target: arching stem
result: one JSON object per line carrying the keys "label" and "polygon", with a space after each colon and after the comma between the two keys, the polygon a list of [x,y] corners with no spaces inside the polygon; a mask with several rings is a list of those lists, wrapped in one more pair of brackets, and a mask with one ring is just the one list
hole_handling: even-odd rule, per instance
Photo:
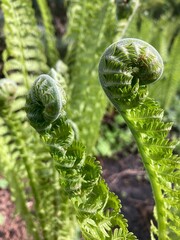
{"label": "arching stem", "polygon": [[154,173],[154,169],[152,167],[153,162],[152,161],[146,154],[146,151],[144,146],[140,139],[140,135],[138,131],[136,131],[134,124],[133,126],[130,119],[128,119],[126,112],[121,112],[123,118],[131,131],[132,134],[137,144],[142,160],[142,161],[147,172],[152,189],[153,194],[155,202],[156,210],[157,214],[158,234],[158,239],[161,240],[165,240],[167,236],[166,227],[166,217],[165,212],[166,212],[165,208],[165,204],[164,204],[162,192],[155,172]]}

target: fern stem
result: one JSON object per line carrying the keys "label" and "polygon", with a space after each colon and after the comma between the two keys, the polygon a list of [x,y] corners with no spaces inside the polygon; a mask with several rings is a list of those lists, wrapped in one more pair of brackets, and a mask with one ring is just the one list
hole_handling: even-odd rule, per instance
{"label": "fern stem", "polygon": [[120,39],[121,37],[122,39],[125,35],[129,27],[129,26],[133,19],[140,5],[139,0],[137,0],[135,3],[134,10],[133,8],[133,13],[132,13],[127,21],[127,22],[121,33]]}
{"label": "fern stem", "polygon": [[148,173],[149,179],[153,193],[154,198],[155,202],[157,215],[158,233],[159,240],[165,240],[166,238],[167,233],[166,232],[166,217],[165,213],[166,211],[162,193],[161,189],[158,183],[158,180],[155,173],[153,168],[151,166],[151,159],[146,156],[146,151],[144,147],[142,141],[141,143],[138,131],[135,130],[134,126],[132,126],[131,122],[126,114],[126,112],[121,111],[122,116],[131,131],[132,134],[137,144],[138,148],[139,151],[142,158],[142,161],[147,172]]}

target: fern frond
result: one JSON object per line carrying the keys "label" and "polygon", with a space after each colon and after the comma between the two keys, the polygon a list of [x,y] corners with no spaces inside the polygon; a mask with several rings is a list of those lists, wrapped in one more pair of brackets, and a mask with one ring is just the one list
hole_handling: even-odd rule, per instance
{"label": "fern frond", "polygon": [[43,71],[47,71],[46,59],[43,47],[39,37],[40,33],[37,28],[36,21],[33,10],[31,5],[31,1],[25,0],[2,0],[1,6],[3,11],[5,22],[4,29],[6,48],[3,54],[4,67],[3,71],[5,76],[10,79],[16,82],[19,86],[17,94],[17,105],[13,106],[15,112],[23,108],[24,103],[23,99],[25,95],[27,90],[31,84],[32,80],[32,76],[38,75]]}
{"label": "fern frond", "polygon": [[[9,90],[9,95],[4,93],[4,88],[0,95],[0,100],[5,106],[1,105],[0,116],[1,114],[0,130],[1,128],[0,138],[2,141],[2,145],[7,151],[1,151],[2,166],[0,167],[10,183],[11,189],[14,199],[17,199],[17,210],[26,221],[28,230],[34,237],[34,239],[59,239],[59,235],[63,237],[60,239],[71,239],[75,236],[77,229],[76,219],[72,213],[73,211],[70,206],[69,199],[64,196],[60,188],[56,172],[50,156],[46,149],[40,142],[37,133],[30,128],[25,119],[24,109],[25,95],[33,77],[43,71],[48,71],[43,46],[40,39],[40,33],[38,30],[34,13],[31,5],[31,1],[26,1],[18,0],[14,1],[8,0],[2,0],[2,8],[4,15],[5,22],[4,29],[6,40],[6,49],[4,52],[4,74],[17,84],[16,98],[14,99],[10,88],[5,88]],[[33,199],[33,208],[35,215],[31,210],[24,207],[27,199]],[[12,176],[16,176],[16,184],[12,182]],[[9,79],[4,83],[8,86]],[[59,205],[58,200],[64,203]],[[1,85],[5,82],[1,80]],[[72,215],[69,217],[70,211]]]}
{"label": "fern frond", "polygon": [[[65,103],[61,88],[57,92],[58,86],[56,81],[47,75],[41,75],[34,83],[27,97],[26,106],[25,108],[31,125],[36,128],[36,131],[40,132],[40,135],[44,143],[46,143],[49,148],[50,153],[54,160],[55,167],[59,173],[60,182],[68,197],[71,201],[75,209],[77,218],[84,236],[86,239],[97,240],[109,240],[114,234],[115,229],[121,229],[121,231],[116,232],[116,236],[123,239],[133,240],[137,238],[133,234],[128,232],[127,223],[122,214],[119,214],[120,209],[120,205],[119,201],[115,195],[109,192],[108,186],[104,181],[101,176],[102,171],[99,163],[94,159],[96,158],[87,155],[83,144],[76,141],[74,131],[63,110]],[[53,109],[53,103],[56,110],[56,102],[60,99],[62,100],[59,109],[59,114],[54,113],[54,118],[49,119],[46,114],[47,107],[50,103]],[[47,120],[49,123],[49,127],[46,126],[39,131],[39,127],[41,124],[44,126],[43,122],[47,123]],[[35,104],[36,100],[40,105]],[[47,102],[43,102],[45,98]],[[40,124],[36,124],[38,120]],[[54,100],[51,99],[53,95]]]}
{"label": "fern frond", "polygon": [[[155,211],[155,215],[157,219],[158,226],[158,230],[153,232],[157,235],[159,240],[169,240],[169,232],[173,231],[175,237],[180,237],[180,233],[176,219],[176,213],[178,217],[179,205],[179,188],[180,184],[179,173],[179,157],[173,155],[173,151],[177,143],[166,138],[172,125],[171,123],[164,123],[163,118],[163,111],[157,102],[152,99],[147,97],[147,92],[146,85],[157,80],[162,75],[163,64],[160,56],[151,46],[144,42],[137,39],[122,39],[121,41],[113,44],[107,49],[101,58],[99,66],[99,78],[106,95],[119,111],[123,117],[131,131],[137,143],[142,159],[144,166],[148,173],[151,184],[156,206]],[[128,93],[125,85],[127,79],[128,85]],[[143,50],[143,58],[141,53]],[[108,80],[106,77],[108,72]],[[152,229],[156,229],[154,225]]]}
{"label": "fern frond", "polygon": [[[25,146],[26,142],[28,145],[28,141],[24,142],[25,136],[24,138],[23,133],[21,130],[22,125],[19,124],[19,119],[14,119],[16,118],[11,119],[11,116],[3,115],[3,119],[1,118],[0,125],[2,130],[0,133],[0,142],[2,147],[1,152],[1,159],[0,168],[3,173],[6,177],[11,187],[12,194],[15,202],[16,202],[16,206],[17,210],[26,221],[28,230],[31,235],[36,239],[40,239],[39,234],[40,227],[38,227],[38,222],[27,207],[26,204],[27,199],[31,199],[32,195],[26,191],[28,186],[34,186],[35,179],[31,178],[34,171],[34,167],[30,167],[30,162],[33,160],[28,158],[27,152]],[[36,189],[32,189],[33,192],[36,197]]]}

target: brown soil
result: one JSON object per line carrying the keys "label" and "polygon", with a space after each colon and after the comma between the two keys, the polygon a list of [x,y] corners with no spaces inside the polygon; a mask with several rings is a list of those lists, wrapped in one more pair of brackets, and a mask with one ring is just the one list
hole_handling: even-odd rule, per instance
{"label": "brown soil", "polygon": [[25,224],[18,215],[15,215],[15,207],[11,200],[10,193],[8,189],[0,189],[0,215],[2,220],[0,226],[0,239],[3,240],[28,240],[26,231]]}

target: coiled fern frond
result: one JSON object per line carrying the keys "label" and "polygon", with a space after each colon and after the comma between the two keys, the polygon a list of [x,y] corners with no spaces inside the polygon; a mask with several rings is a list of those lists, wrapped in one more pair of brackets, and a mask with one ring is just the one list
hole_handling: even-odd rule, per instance
{"label": "coiled fern frond", "polygon": [[163,69],[163,63],[161,58],[157,51],[150,45],[139,39],[128,38],[123,39],[107,48],[101,58],[99,66],[99,77],[101,85],[109,99],[119,111],[123,117],[131,131],[137,143],[139,151],[141,155],[144,166],[147,171],[150,180],[155,201],[155,215],[157,219],[158,230],[154,231],[158,236],[158,240],[171,240],[170,235],[172,231],[177,240],[180,236],[179,223],[178,211],[179,213],[180,200],[179,196],[180,192],[180,160],[179,156],[173,155],[173,150],[177,143],[166,139],[172,124],[163,122],[163,110],[156,101],[148,97],[147,85],[154,82],[161,77]]}
{"label": "coiled fern frond", "polygon": [[[75,209],[76,215],[80,225],[83,235],[85,239],[94,240],[126,239],[130,240],[137,239],[132,233],[128,232],[127,223],[123,216],[119,213],[121,205],[115,194],[111,193],[101,176],[101,167],[94,157],[89,156],[86,154],[85,147],[81,142],[77,141],[75,132],[72,125],[72,122],[68,119],[64,110],[65,100],[61,87],[58,84],[54,79],[47,75],[40,75],[33,85],[27,96],[26,107],[25,107],[30,124],[39,132],[42,139],[48,146],[56,168],[59,173],[60,182],[68,197],[71,201]],[[51,113],[51,117],[49,119],[49,113]],[[49,121],[49,127],[46,126]]]}

